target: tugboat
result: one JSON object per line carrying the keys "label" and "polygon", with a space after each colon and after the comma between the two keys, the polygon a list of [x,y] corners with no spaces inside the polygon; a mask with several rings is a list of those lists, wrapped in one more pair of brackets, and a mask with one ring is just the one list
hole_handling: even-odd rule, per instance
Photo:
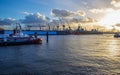
{"label": "tugboat", "polygon": [[13,45],[17,45],[30,44],[42,44],[42,37],[41,39],[38,35],[37,37],[37,33],[35,32],[34,36],[30,36],[26,34],[24,34],[23,35],[22,30],[20,23],[19,25],[16,25],[16,27],[13,31],[13,33],[8,35],[6,34],[0,35],[0,46],[4,46]]}
{"label": "tugboat", "polygon": [[120,34],[119,33],[115,33],[114,36],[116,38],[120,37]]}

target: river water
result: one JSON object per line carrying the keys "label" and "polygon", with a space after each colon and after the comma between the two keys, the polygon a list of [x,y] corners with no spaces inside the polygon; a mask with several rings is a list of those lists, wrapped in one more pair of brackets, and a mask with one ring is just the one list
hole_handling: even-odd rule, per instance
{"label": "river water", "polygon": [[53,36],[49,36],[49,41],[50,42],[46,43],[46,38],[45,36],[41,36],[43,39],[43,44],[39,45],[26,45],[14,46],[10,46],[0,47],[0,74],[26,74],[45,75],[84,75],[103,74],[120,74],[120,38],[114,38],[113,35],[57,35]]}

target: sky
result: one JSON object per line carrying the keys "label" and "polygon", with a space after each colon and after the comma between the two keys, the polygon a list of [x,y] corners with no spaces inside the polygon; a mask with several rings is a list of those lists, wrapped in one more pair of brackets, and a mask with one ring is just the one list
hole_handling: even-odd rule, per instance
{"label": "sky", "polygon": [[[0,0],[0,12],[1,10],[0,16],[1,18],[5,18],[10,17],[18,19],[20,18],[24,18],[24,15],[20,13],[25,12],[34,13],[39,12],[45,15],[50,17],[50,13],[52,9],[57,9],[55,8],[62,9],[66,9],[71,11],[82,10],[87,10],[91,8],[96,8],[108,6],[110,5],[108,4],[110,0],[92,0],[94,1],[88,0],[63,0],[65,1],[61,0],[63,1],[59,0]],[[107,1],[106,2],[106,3],[103,2]]]}
{"label": "sky", "polygon": [[81,23],[92,24],[90,23],[94,24],[104,26],[108,28],[115,26],[119,27],[120,21],[120,0],[0,0],[0,25],[5,25],[10,24],[16,21],[20,21],[21,23],[28,24],[43,24],[47,22],[48,24],[48,22],[52,24],[55,22],[58,22],[58,19],[62,19],[63,22],[67,20],[68,21],[74,23],[76,19]]}

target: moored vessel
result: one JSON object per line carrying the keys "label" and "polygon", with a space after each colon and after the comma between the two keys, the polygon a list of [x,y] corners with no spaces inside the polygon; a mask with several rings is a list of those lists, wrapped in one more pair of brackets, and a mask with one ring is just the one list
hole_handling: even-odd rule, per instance
{"label": "moored vessel", "polygon": [[41,39],[38,35],[37,37],[37,32],[35,32],[34,36],[30,36],[26,34],[24,34],[22,33],[22,29],[20,25],[21,24],[17,25],[15,29],[14,29],[12,34],[4,34],[0,35],[0,45],[3,46],[13,45],[17,45],[30,44],[42,44],[42,37]]}
{"label": "moored vessel", "polygon": [[115,33],[114,36],[116,38],[120,37],[120,34],[119,33]]}

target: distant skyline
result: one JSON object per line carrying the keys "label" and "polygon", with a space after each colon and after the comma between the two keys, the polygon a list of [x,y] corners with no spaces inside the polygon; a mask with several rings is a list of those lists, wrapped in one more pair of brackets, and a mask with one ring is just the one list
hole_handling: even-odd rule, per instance
{"label": "distant skyline", "polygon": [[[70,19],[75,19],[75,17],[79,21],[83,23],[93,23],[100,24],[109,28],[113,26],[120,26],[120,19],[119,21],[120,15],[120,1],[118,0],[61,0],[63,1],[59,0],[0,0],[0,25],[9,24],[16,20],[22,21],[22,23],[30,23],[34,24],[43,23],[49,20],[51,21],[57,17],[57,18]],[[111,18],[113,19],[108,19]],[[7,24],[6,22],[7,20]]]}

